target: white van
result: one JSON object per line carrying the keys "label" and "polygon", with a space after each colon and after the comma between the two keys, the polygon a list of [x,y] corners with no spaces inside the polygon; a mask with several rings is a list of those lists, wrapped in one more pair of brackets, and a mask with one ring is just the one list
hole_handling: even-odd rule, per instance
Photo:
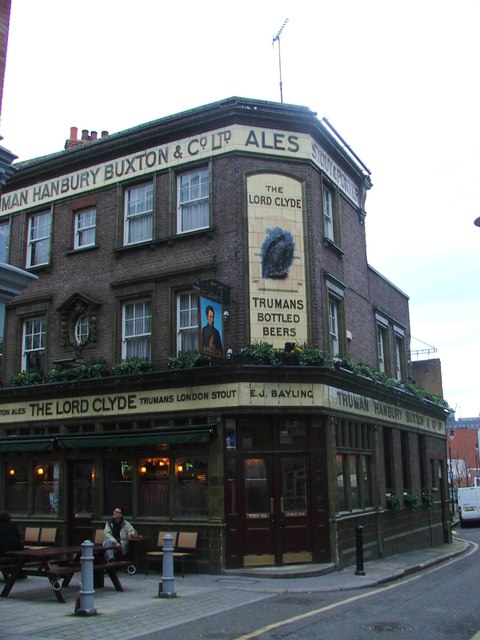
{"label": "white van", "polygon": [[468,522],[478,521],[480,525],[480,486],[474,486],[470,487],[458,488],[458,508],[460,524],[463,527]]}

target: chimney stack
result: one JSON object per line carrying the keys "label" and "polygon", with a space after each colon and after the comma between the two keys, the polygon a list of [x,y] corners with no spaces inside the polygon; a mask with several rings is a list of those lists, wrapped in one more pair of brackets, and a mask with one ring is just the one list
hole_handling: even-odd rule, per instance
{"label": "chimney stack", "polygon": [[[67,149],[85,144],[88,142],[98,140],[98,132],[92,130],[90,133],[88,129],[83,129],[82,132],[81,139],[78,139],[78,128],[73,126],[70,129],[70,137],[66,140],[64,149]],[[101,133],[101,138],[109,137],[107,136],[109,135],[108,131],[103,130]]]}

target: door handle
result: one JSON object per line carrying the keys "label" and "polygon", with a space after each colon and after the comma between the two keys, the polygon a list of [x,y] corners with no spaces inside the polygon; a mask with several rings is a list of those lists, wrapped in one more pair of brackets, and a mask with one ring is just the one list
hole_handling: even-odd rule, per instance
{"label": "door handle", "polygon": [[270,497],[270,513],[273,514],[274,510],[274,498],[272,497]]}
{"label": "door handle", "polygon": [[280,501],[280,509],[283,514],[284,511],[284,500],[283,496],[281,496]]}

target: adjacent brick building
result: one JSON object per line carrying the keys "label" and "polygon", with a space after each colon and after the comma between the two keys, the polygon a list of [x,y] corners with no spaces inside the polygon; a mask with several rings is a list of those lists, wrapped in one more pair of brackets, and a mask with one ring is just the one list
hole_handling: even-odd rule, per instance
{"label": "adjacent brick building", "polygon": [[410,385],[408,297],[367,263],[364,202],[371,183],[368,170],[332,129],[307,108],[233,97],[115,134],[71,131],[63,152],[18,164],[2,195],[0,224],[9,238],[8,261],[39,276],[7,306],[2,374],[0,444],[0,506],[11,510],[18,522],[57,522],[63,542],[81,541],[120,504],[139,530],[154,539],[160,529],[199,531],[198,570],[215,571],[242,566],[335,561],[339,566],[354,561],[356,525],[363,525],[367,557],[449,540],[445,447],[445,405],[436,398],[426,399]]}

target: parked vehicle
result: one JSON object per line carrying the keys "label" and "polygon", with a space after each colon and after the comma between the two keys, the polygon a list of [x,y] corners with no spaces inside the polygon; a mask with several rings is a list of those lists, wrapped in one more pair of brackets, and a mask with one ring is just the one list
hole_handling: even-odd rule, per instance
{"label": "parked vehicle", "polygon": [[473,486],[469,487],[458,488],[458,507],[460,526],[463,527],[468,523],[476,521],[480,522],[480,486]]}

